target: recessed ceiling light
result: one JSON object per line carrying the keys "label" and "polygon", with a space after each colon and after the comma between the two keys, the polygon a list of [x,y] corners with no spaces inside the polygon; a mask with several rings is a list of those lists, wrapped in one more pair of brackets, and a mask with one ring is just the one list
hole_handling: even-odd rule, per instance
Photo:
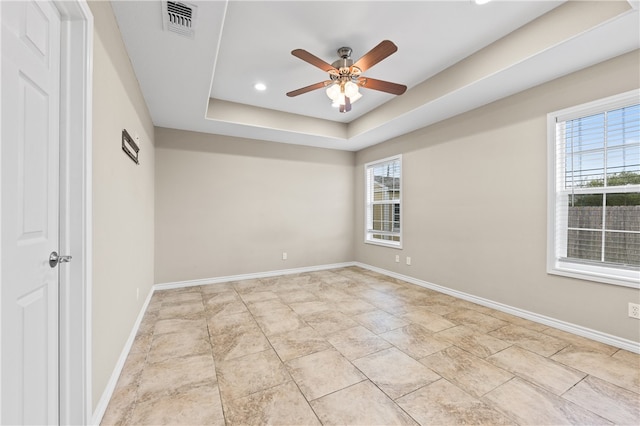
{"label": "recessed ceiling light", "polygon": [[474,0],[477,5],[483,5],[488,3],[492,0]]}
{"label": "recessed ceiling light", "polygon": [[255,89],[259,91],[263,91],[266,90],[266,85],[263,83],[256,83],[254,86]]}

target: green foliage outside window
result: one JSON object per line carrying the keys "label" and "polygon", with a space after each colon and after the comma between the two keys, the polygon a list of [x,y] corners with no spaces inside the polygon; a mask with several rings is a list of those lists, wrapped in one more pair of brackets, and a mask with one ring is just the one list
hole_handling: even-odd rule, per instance
{"label": "green foliage outside window", "polygon": [[[607,194],[606,201],[606,206],[633,206],[640,205],[640,193],[616,193],[614,194]],[[607,181],[607,187],[631,185],[636,185],[640,184],[640,173],[626,172],[621,172],[608,176]],[[586,206],[602,206],[603,194],[593,194],[591,195],[583,195],[575,197],[571,205],[575,207]],[[588,181],[585,187],[604,187],[604,180],[602,179]]]}

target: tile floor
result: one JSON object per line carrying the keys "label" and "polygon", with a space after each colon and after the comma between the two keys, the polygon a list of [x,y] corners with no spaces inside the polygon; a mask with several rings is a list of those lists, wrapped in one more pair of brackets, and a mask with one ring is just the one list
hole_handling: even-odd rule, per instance
{"label": "tile floor", "polygon": [[487,424],[557,425],[564,424],[640,424],[640,356],[360,268],[350,268],[155,292],[101,424],[164,424],[289,425],[356,424],[365,425],[420,424],[424,425]]}

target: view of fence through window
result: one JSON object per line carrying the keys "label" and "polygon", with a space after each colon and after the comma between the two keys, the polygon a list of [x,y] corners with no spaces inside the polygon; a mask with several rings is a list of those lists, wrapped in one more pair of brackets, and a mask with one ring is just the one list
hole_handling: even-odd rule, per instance
{"label": "view of fence through window", "polygon": [[563,189],[558,195],[566,198],[567,233],[566,238],[566,258],[638,267],[640,263],[640,104],[559,123],[558,128],[564,160]]}
{"label": "view of fence through window", "polygon": [[401,169],[400,158],[371,165],[367,167],[367,196],[368,208],[367,227],[368,239],[381,241],[400,242],[400,212],[401,206],[400,201],[401,197],[400,190]]}

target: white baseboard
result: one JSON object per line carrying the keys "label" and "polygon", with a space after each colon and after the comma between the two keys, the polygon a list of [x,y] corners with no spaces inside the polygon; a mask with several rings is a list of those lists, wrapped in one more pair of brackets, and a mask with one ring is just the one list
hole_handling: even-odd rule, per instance
{"label": "white baseboard", "polygon": [[92,421],[91,425],[100,425],[109,403],[111,399],[117,383],[135,339],[140,325],[145,314],[153,294],[155,290],[152,286],[142,306],[134,325],[121,353],[116,365],[96,407],[93,413]]}
{"label": "white baseboard", "polygon": [[281,270],[268,271],[256,273],[201,279],[155,284],[154,290],[163,290],[188,287],[237,281],[272,277],[277,276],[296,274],[303,273],[354,266],[356,262],[345,262],[343,263],[329,264]]}
{"label": "white baseboard", "polygon": [[379,268],[358,262],[354,262],[354,265],[395,278],[465,300],[500,311],[555,328],[590,339],[636,353],[640,353],[640,343],[567,322],[490,300],[441,286],[415,278]]}

